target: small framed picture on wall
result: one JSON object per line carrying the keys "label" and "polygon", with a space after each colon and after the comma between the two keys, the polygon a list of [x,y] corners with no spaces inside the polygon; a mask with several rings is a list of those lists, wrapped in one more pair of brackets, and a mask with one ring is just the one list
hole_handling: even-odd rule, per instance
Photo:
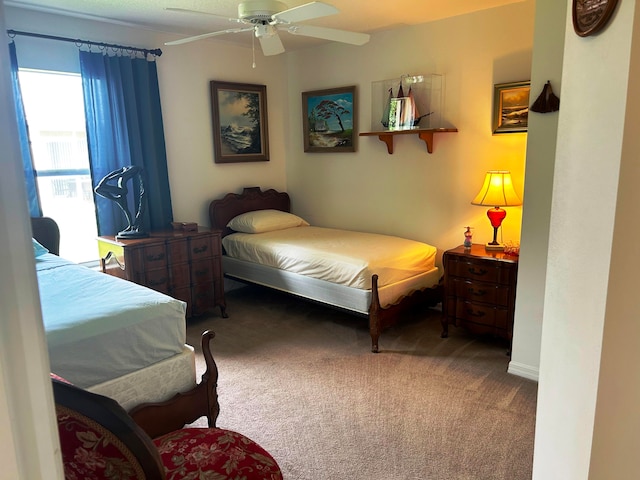
{"label": "small framed picture on wall", "polygon": [[530,81],[522,81],[509,83],[497,84],[494,87],[493,123],[493,134],[527,132],[528,127],[529,100],[530,92]]}

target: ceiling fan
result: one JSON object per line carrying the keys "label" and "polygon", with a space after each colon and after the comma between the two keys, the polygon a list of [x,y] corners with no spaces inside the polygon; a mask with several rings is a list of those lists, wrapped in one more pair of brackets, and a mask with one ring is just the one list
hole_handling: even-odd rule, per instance
{"label": "ceiling fan", "polygon": [[338,9],[328,4],[316,1],[288,9],[284,3],[276,0],[247,0],[238,4],[238,18],[222,17],[211,13],[175,8],[168,8],[166,10],[190,13],[207,14],[227,21],[247,25],[185,38],[165,43],[165,45],[178,45],[220,35],[252,31],[259,40],[264,56],[282,54],[285,50],[277,31],[283,30],[295,35],[300,35],[356,45],[362,45],[368,42],[370,36],[367,34],[329,28],[307,25],[300,25],[296,23],[339,13]]}

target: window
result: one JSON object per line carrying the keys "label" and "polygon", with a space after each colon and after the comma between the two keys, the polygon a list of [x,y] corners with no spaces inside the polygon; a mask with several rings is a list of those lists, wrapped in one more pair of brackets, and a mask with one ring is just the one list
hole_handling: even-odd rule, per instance
{"label": "window", "polygon": [[34,166],[43,214],[57,220],[61,233],[60,256],[79,263],[93,261],[99,257],[96,243],[97,229],[87,144],[81,78],[78,74],[20,69],[19,77],[29,132]]}

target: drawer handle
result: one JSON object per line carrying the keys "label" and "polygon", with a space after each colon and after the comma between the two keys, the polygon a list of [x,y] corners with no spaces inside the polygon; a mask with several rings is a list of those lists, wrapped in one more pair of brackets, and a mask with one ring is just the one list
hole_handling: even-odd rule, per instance
{"label": "drawer handle", "polygon": [[195,271],[195,274],[196,276],[200,276],[207,275],[209,271],[208,269],[203,269],[205,270],[199,270]]}
{"label": "drawer handle", "polygon": [[468,292],[472,295],[477,296],[479,297],[484,296],[488,293],[487,292],[486,290],[476,290],[472,287],[471,286],[468,290]]}
{"label": "drawer handle", "polygon": [[470,274],[481,276],[482,276],[488,273],[488,271],[487,270],[483,268],[479,270],[477,270],[473,267],[470,267],[468,270]]}
{"label": "drawer handle", "polygon": [[164,253],[160,254],[153,255],[151,254],[146,257],[148,261],[158,261],[164,259],[165,257]]}
{"label": "drawer handle", "polygon": [[165,279],[167,278],[162,278],[160,279],[155,281],[151,280],[147,283],[151,286],[155,286],[165,284],[167,280]]}
{"label": "drawer handle", "polygon": [[481,311],[476,312],[471,309],[467,309],[467,313],[471,316],[477,317],[481,317],[485,316],[485,312]]}
{"label": "drawer handle", "polygon": [[193,253],[198,254],[202,253],[207,251],[208,247],[208,246],[205,245],[205,246],[198,248],[199,247],[194,247],[193,249]]}

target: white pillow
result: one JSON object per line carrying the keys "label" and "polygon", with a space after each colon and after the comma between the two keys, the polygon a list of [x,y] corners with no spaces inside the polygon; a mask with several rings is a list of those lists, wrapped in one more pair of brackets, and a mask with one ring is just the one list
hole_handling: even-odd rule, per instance
{"label": "white pillow", "polygon": [[250,233],[259,233],[301,226],[307,226],[310,224],[298,216],[287,212],[271,209],[251,211],[234,217],[226,226],[237,232]]}

